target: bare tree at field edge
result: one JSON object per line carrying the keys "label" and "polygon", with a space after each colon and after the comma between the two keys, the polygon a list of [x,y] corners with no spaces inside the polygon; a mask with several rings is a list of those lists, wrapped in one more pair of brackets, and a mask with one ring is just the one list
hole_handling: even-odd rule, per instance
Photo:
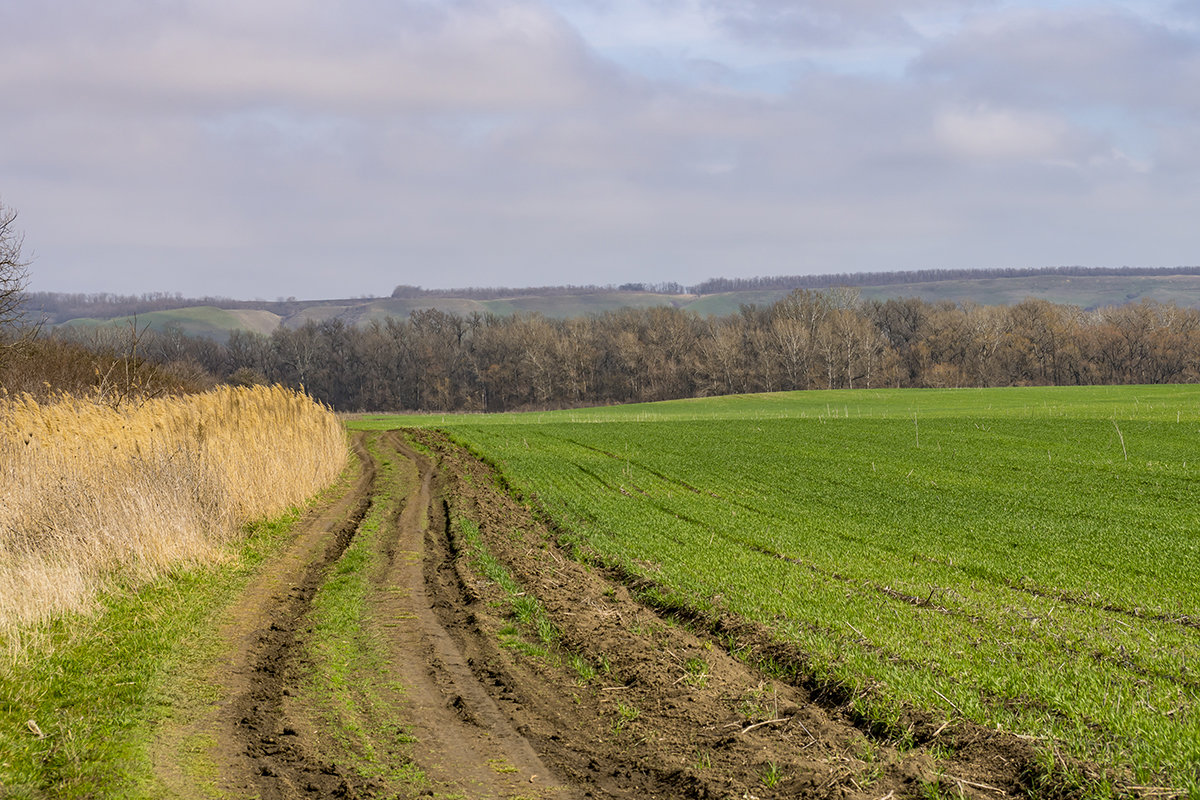
{"label": "bare tree at field edge", "polygon": [[24,318],[21,307],[28,278],[27,269],[29,262],[22,257],[24,235],[14,227],[18,212],[0,202],[0,341],[5,349],[12,347],[21,342],[24,337],[10,337],[10,331],[19,327]]}

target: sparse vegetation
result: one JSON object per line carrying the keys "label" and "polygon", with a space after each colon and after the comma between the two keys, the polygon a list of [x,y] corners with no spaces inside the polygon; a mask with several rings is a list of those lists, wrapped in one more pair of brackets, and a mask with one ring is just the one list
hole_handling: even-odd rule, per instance
{"label": "sparse vegetation", "polygon": [[613,724],[612,730],[614,735],[620,734],[623,731],[640,716],[640,710],[634,706],[618,701],[616,704],[616,714]]}
{"label": "sparse vegetation", "polygon": [[707,664],[702,658],[696,657],[689,657],[684,664],[684,679],[686,683],[693,686],[702,687],[707,682],[709,669]]}
{"label": "sparse vegetation", "polygon": [[568,658],[572,668],[579,677],[580,682],[587,683],[593,680],[597,674],[596,668],[586,659],[579,655],[573,654]]}
{"label": "sparse vegetation", "polygon": [[764,768],[762,774],[762,783],[768,788],[775,788],[782,780],[783,776],[778,765],[774,762],[768,762]]}
{"label": "sparse vegetation", "polygon": [[[482,575],[499,586],[505,594],[514,624],[503,629],[501,633],[508,637],[508,644],[531,655],[541,657],[550,656],[558,634],[539,600],[525,591],[515,580],[504,566],[483,546],[477,522],[463,515],[457,519],[457,527],[463,543],[472,560],[472,566]],[[583,677],[588,668],[572,661],[578,674]],[[522,632],[529,632],[535,641],[531,642],[522,640]]]}

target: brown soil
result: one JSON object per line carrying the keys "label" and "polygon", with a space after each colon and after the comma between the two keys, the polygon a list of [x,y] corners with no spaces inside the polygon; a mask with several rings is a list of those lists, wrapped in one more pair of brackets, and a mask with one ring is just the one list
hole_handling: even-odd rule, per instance
{"label": "brown soil", "polygon": [[[296,752],[288,741],[279,753],[267,754],[278,745],[274,733],[282,730],[278,717],[284,690],[279,669],[287,652],[296,650],[296,627],[325,571],[343,552],[368,508],[376,476],[375,464],[357,437],[352,448],[361,468],[339,497],[311,512],[299,523],[288,547],[271,561],[248,586],[236,604],[227,609],[219,631],[227,653],[206,679],[219,690],[220,699],[211,706],[166,727],[158,735],[152,749],[156,777],[173,796],[190,798],[219,796],[258,797],[263,780],[278,769],[273,765]],[[263,798],[281,795],[262,792]],[[216,776],[211,774],[213,766],[221,772]]]}
{"label": "brown soil", "polygon": [[[231,655],[212,678],[226,698],[203,715],[164,732],[159,745],[160,777],[178,796],[302,797],[643,798],[892,798],[946,795],[987,798],[1027,795],[1034,753],[1029,743],[952,718],[910,715],[903,720],[909,743],[897,747],[894,730],[878,739],[838,692],[806,684],[799,655],[772,641],[769,630],[734,619],[708,620],[656,608],[642,600],[644,586],[598,566],[572,560],[551,531],[504,491],[488,468],[434,432],[392,433],[378,435],[378,449],[399,465],[404,490],[375,541],[379,567],[370,575],[369,629],[384,656],[380,669],[361,677],[383,700],[369,705],[359,727],[373,732],[371,757],[365,760],[296,689],[314,667],[306,643],[312,599],[351,540],[371,501],[378,468],[359,435],[355,440],[362,473],[342,498],[303,522],[292,544],[247,592],[223,629]],[[187,742],[205,742],[217,775],[207,784],[176,762]],[[514,603],[537,600],[548,645],[532,624],[517,620]],[[486,576],[478,558],[481,546],[516,583],[507,589]],[[412,765],[427,779],[404,782],[394,777]],[[769,674],[752,665],[769,659],[777,666]],[[378,734],[400,728],[405,736]]]}

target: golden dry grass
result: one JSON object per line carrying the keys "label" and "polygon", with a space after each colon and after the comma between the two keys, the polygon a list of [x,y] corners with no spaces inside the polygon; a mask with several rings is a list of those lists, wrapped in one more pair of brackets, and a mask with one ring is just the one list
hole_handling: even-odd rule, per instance
{"label": "golden dry grass", "polygon": [[222,546],[239,536],[248,521],[281,513],[332,483],[346,465],[347,451],[344,430],[331,412],[308,397],[279,387],[221,388],[201,394],[154,400],[118,411],[94,398],[61,396],[49,403],[0,395],[0,640],[34,623],[88,607],[98,592],[115,580],[138,582],[150,580],[177,565],[211,562],[229,551]]}

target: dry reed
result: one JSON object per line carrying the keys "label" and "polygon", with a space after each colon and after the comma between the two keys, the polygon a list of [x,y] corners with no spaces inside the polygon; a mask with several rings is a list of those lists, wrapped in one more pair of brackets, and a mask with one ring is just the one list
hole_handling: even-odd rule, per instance
{"label": "dry reed", "polygon": [[34,623],[89,608],[98,592],[118,580],[136,584],[152,579],[175,566],[207,563],[227,557],[226,544],[238,538],[248,521],[281,513],[331,484],[345,467],[347,451],[344,431],[332,412],[305,396],[279,387],[223,388],[201,394],[148,401],[136,407],[115,409],[94,398],[60,396],[47,403],[0,394],[0,642]]}

